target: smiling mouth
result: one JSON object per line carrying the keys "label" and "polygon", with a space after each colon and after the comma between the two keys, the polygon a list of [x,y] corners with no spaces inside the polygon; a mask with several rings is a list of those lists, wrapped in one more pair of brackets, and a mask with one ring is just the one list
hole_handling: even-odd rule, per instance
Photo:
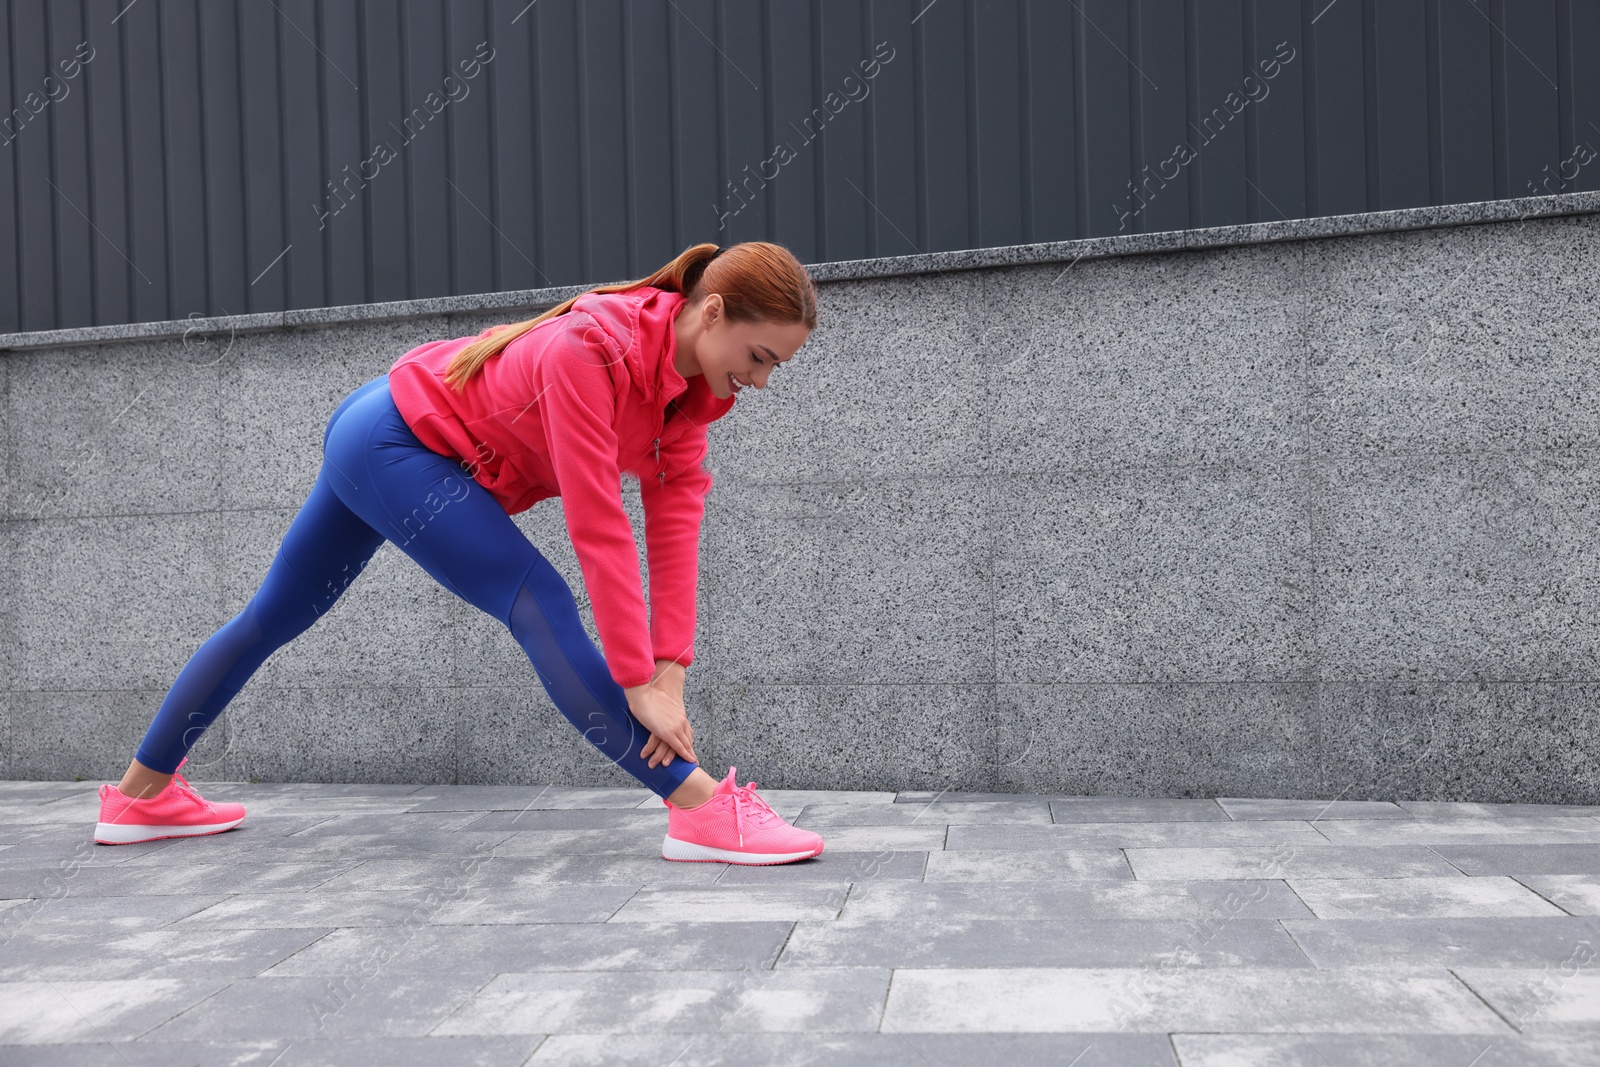
{"label": "smiling mouth", "polygon": [[730,389],[736,393],[742,388],[734,377],[730,373],[727,377],[730,384]]}

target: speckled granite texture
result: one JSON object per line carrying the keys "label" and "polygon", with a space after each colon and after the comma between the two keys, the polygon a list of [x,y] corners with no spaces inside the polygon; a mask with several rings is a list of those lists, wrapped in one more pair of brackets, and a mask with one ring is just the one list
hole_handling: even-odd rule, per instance
{"label": "speckled granite texture", "polygon": [[[820,324],[791,367],[714,427],[708,465],[716,479],[703,534],[699,639],[687,695],[706,768],[789,788],[1585,803],[1600,802],[1600,372],[1595,369],[1600,193],[819,266]],[[6,488],[0,580],[0,778],[118,777],[178,670],[201,642],[248,601],[315,474],[324,424],[339,400],[417,343],[518,319],[576,289],[0,337]],[[192,758],[235,780],[632,785],[557,714],[511,636],[386,545],[326,619],[271,658],[198,745]],[[593,626],[557,500],[516,519],[567,578]],[[631,483],[625,501],[641,533],[643,515]]]}

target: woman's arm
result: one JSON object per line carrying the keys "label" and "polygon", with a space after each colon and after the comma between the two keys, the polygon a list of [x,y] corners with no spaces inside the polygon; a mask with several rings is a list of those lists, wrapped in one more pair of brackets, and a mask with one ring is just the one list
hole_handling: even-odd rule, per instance
{"label": "woman's arm", "polygon": [[676,439],[662,448],[661,458],[666,478],[646,477],[640,480],[641,501],[644,510],[646,551],[650,599],[649,625],[653,655],[657,665],[670,661],[685,667],[693,663],[698,575],[698,554],[705,499],[714,479],[702,466],[708,447],[705,426],[690,423]]}
{"label": "woman's arm", "polygon": [[576,328],[552,339],[533,368],[529,385],[540,405],[545,442],[561,496],[566,523],[590,598],[606,661],[614,680],[626,690],[649,683],[655,672],[633,528],[622,503],[617,439],[612,424],[616,402],[607,349],[585,341],[586,331]]}

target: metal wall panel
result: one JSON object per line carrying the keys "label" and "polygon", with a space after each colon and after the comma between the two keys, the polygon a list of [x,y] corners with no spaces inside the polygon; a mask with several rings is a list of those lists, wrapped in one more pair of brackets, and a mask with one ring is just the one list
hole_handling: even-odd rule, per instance
{"label": "metal wall panel", "polygon": [[[1570,0],[546,0],[414,0],[358,3],[323,0],[0,0],[0,110],[0,332],[254,312],[620,280],[648,273],[693,241],[777,240],[809,263],[1600,189],[1600,5]],[[93,54],[67,74],[77,48]]]}

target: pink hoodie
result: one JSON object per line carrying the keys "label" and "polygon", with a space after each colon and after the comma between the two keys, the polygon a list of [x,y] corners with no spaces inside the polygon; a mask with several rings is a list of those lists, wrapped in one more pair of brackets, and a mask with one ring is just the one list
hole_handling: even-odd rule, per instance
{"label": "pink hoodie", "polygon": [[[452,357],[482,335],[429,342],[403,355],[388,372],[396,407],[420,441],[435,452],[456,458],[512,515],[559,494],[609,668],[616,683],[626,688],[650,681],[657,658],[692,664],[700,526],[712,476],[703,469],[708,425],[732,408],[734,397],[716,398],[702,374],[686,380],[676,371],[673,320],[685,297],[669,290],[645,286],[627,293],[582,294],[568,312],[535,326],[486,362],[458,394],[442,377]],[[620,497],[623,472],[639,478],[652,608],[647,626],[634,533]]]}

